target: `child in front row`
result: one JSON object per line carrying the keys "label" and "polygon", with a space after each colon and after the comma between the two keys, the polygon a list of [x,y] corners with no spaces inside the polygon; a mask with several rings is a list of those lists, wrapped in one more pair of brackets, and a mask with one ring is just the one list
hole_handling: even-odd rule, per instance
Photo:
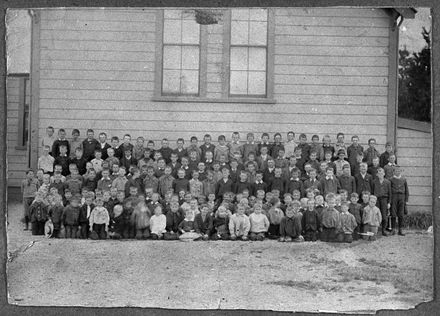
{"label": "child in front row", "polygon": [[265,233],[268,231],[270,223],[266,215],[262,214],[263,208],[262,210],[262,206],[260,203],[256,204],[254,208],[254,213],[250,214],[249,218],[251,226],[250,231],[250,239],[253,241],[263,241],[265,238]]}
{"label": "child in front row", "polygon": [[299,212],[300,206],[300,202],[294,201],[286,208],[286,216],[281,220],[280,227],[280,237],[279,241],[282,242],[287,241],[285,242],[296,241],[304,241],[301,234],[302,230],[301,220],[303,215]]}
{"label": "child in front row", "polygon": [[237,208],[237,212],[230,217],[229,222],[230,239],[233,240],[239,239],[244,241],[248,240],[248,235],[250,228],[250,222],[248,216],[245,215],[245,205],[240,203]]}
{"label": "child in front row", "polygon": [[323,211],[321,223],[321,230],[320,228],[321,233],[320,237],[321,241],[328,242],[333,242],[337,241],[337,235],[340,229],[340,215],[339,211],[335,209],[336,203],[336,199],[334,194],[331,193],[326,196],[328,207]]}
{"label": "child in front row", "polygon": [[349,205],[346,201],[341,204],[341,211],[340,215],[341,225],[341,230],[337,237],[339,242],[352,243],[353,239],[353,233],[356,227],[357,227],[357,223],[355,217],[350,213],[349,212]]}
{"label": "child in front row", "polygon": [[302,226],[303,234],[305,241],[317,241],[319,231],[320,223],[318,214],[315,209],[315,202],[312,198],[307,201],[307,209],[303,212],[302,221]]}
{"label": "child in front row", "polygon": [[166,217],[162,212],[162,207],[161,205],[157,205],[154,209],[154,214],[150,219],[150,228],[152,239],[156,240],[158,239],[162,239],[166,230]]}
{"label": "child in front row", "polygon": [[103,198],[99,195],[95,200],[95,206],[90,214],[89,220],[90,232],[91,239],[107,239],[107,236],[110,219],[107,209],[103,206],[104,202]]}
{"label": "child in front row", "polygon": [[376,240],[376,236],[378,231],[378,227],[381,225],[382,219],[381,213],[379,208],[376,205],[377,200],[376,196],[372,195],[371,194],[369,201],[369,205],[364,208],[363,219],[364,228],[364,232],[370,232],[374,234],[375,235],[369,236],[365,236],[364,235],[365,239],[370,239],[368,240],[372,241]]}

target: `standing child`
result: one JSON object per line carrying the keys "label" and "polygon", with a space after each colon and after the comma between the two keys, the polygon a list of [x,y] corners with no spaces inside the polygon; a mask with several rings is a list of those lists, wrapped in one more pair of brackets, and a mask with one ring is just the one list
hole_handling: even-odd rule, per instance
{"label": "standing child", "polygon": [[220,156],[223,155],[225,156],[225,161],[226,163],[229,162],[229,155],[230,155],[229,151],[229,147],[228,147],[226,142],[226,138],[224,135],[220,135],[218,138],[218,144],[215,148],[214,153],[214,160],[220,160]]}
{"label": "standing child", "polygon": [[341,231],[337,238],[339,242],[352,243],[353,239],[353,234],[357,226],[357,222],[354,216],[350,213],[349,212],[349,205],[346,201],[341,204],[341,212],[340,216],[341,224]]}
{"label": "standing child", "polygon": [[94,195],[91,191],[86,195],[85,202],[81,207],[79,217],[80,233],[80,237],[83,239],[87,239],[89,236],[89,232],[90,228],[89,221],[90,216],[95,206],[93,203],[93,199]]}
{"label": "standing child", "polygon": [[262,205],[258,203],[258,204],[255,205],[253,213],[249,215],[249,220],[251,225],[250,232],[250,239],[253,241],[263,241],[265,237],[265,233],[268,231],[270,223],[266,215],[262,214],[263,208],[262,210]]}
{"label": "standing child", "polygon": [[355,135],[351,137],[352,143],[347,149],[347,151],[348,161],[351,167],[351,174],[356,176],[355,167],[357,164],[357,157],[359,154],[363,155],[363,151],[364,151],[363,147],[359,144],[359,136]]}
{"label": "standing child", "polygon": [[113,215],[111,219],[110,218],[109,233],[110,238],[115,239],[120,239],[122,238],[125,227],[125,219],[123,213],[123,206],[120,204],[118,204],[114,206],[113,211]]}
{"label": "standing child", "polygon": [[287,242],[294,241],[298,242],[305,241],[301,234],[302,230],[302,215],[299,211],[300,207],[300,203],[297,201],[293,201],[286,209],[286,216],[281,219],[280,226],[280,237],[279,242]]}
{"label": "standing child", "polygon": [[380,155],[380,164],[379,162],[380,167],[385,168],[383,167],[389,163],[389,156],[393,154],[393,145],[391,142],[387,142],[385,145],[385,152]]}
{"label": "standing child", "polygon": [[60,238],[60,233],[63,225],[62,220],[64,211],[64,207],[62,201],[62,197],[58,194],[56,195],[55,195],[52,201],[51,205],[49,209],[49,217],[52,222],[54,228],[53,230],[52,237],[55,238]]}
{"label": "standing child", "polygon": [[199,179],[199,173],[197,170],[193,170],[192,173],[192,178],[189,182],[190,194],[191,192],[192,196],[197,197],[203,194],[203,184]]}
{"label": "standing child", "polygon": [[37,192],[34,200],[29,208],[29,215],[32,228],[32,235],[44,235],[44,227],[47,220],[49,218],[48,213],[48,206],[45,200],[45,193],[41,191]]}
{"label": "standing child", "polygon": [[167,240],[177,240],[179,236],[179,225],[184,219],[183,213],[180,210],[178,202],[173,201],[170,205],[170,210],[166,215],[166,232],[164,235],[164,239]]}
{"label": "standing child", "polygon": [[340,230],[340,212],[335,208],[336,204],[335,194],[327,194],[326,198],[328,205],[327,209],[323,210],[321,225],[321,230],[320,228],[321,234],[320,239],[325,242],[333,242],[337,241],[337,235]]}
{"label": "standing child", "polygon": [[[41,144],[43,149],[45,146],[49,146],[49,148],[52,149],[53,144],[56,139],[54,135],[54,129],[52,126],[48,126],[46,129],[46,134],[43,138]],[[51,155],[53,154],[50,149],[50,151],[49,154]]]}
{"label": "standing child", "polygon": [[371,195],[369,199],[369,205],[364,208],[363,219],[364,228],[364,232],[367,233],[369,232],[374,234],[372,236],[364,236],[366,240],[369,237],[369,240],[372,241],[376,240],[376,236],[378,231],[378,227],[381,225],[382,219],[381,213],[378,207],[376,207],[377,200],[377,196]]}
{"label": "standing child", "polygon": [[69,142],[70,152],[70,158],[74,158],[75,156],[75,150],[79,148],[82,152],[83,147],[82,142],[79,138],[80,134],[80,131],[77,129],[73,129],[72,132],[72,138]]}
{"label": "standing child", "polygon": [[77,238],[77,232],[79,223],[80,205],[80,199],[81,199],[80,195],[76,195],[71,198],[70,203],[67,207],[66,205],[63,216],[63,221],[65,229],[66,234],[65,238]]}
{"label": "standing child", "polygon": [[29,208],[35,198],[39,185],[38,180],[34,176],[34,171],[30,168],[26,173],[26,179],[23,180],[21,184],[21,191],[23,199],[23,207],[24,213],[23,219],[24,225],[24,230],[29,230],[29,225],[30,219]]}
{"label": "standing child", "polygon": [[388,220],[388,213],[391,207],[391,196],[392,198],[391,189],[391,182],[385,178],[385,173],[383,169],[379,167],[377,170],[377,178],[373,182],[373,195],[377,197],[377,204],[376,206],[380,209],[382,218],[382,236],[388,236],[386,231],[386,227]]}
{"label": "standing child", "polygon": [[357,193],[353,192],[350,196],[349,212],[355,217],[357,225],[353,232],[353,239],[358,241],[359,237],[359,233],[362,232],[362,222],[363,210],[358,202],[359,198]]}
{"label": "standing child", "polygon": [[402,169],[397,165],[394,171],[394,175],[391,179],[391,192],[392,196],[391,209],[391,214],[392,234],[395,235],[396,225],[396,216],[398,221],[398,234],[402,236],[406,235],[402,232],[403,224],[403,217],[407,212],[406,204],[408,203],[409,195],[408,185],[406,179],[401,175]]}
{"label": "standing child", "polygon": [[163,239],[164,235],[165,232],[166,234],[166,217],[162,212],[162,206],[158,205],[157,205],[154,210],[154,214],[150,219],[150,228],[152,239],[156,240],[161,239]]}
{"label": "standing child", "polygon": [[43,169],[44,173],[49,173],[51,176],[53,173],[54,163],[55,159],[49,154],[50,150],[49,146],[45,145],[43,149],[43,154],[38,159],[38,169]]}
{"label": "standing child", "polygon": [[317,241],[319,232],[320,223],[318,214],[315,209],[315,202],[312,198],[307,201],[307,209],[303,212],[302,221],[302,228],[303,234],[305,241]]}
{"label": "standing child", "polygon": [[239,152],[241,155],[240,133],[239,135],[239,132],[233,132],[231,138],[232,136],[232,141],[227,145],[229,149],[229,159],[234,159],[234,153]]}
{"label": "standing child", "polygon": [[96,205],[93,209],[90,215],[89,219],[90,233],[91,239],[107,239],[108,228],[110,219],[107,209],[103,206],[104,202],[103,197],[98,197],[94,200]]}

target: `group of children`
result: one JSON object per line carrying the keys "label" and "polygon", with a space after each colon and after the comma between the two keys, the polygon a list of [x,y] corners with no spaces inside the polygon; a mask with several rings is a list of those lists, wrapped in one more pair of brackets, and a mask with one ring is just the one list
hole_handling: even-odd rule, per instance
{"label": "group of children", "polygon": [[343,133],[337,134],[337,142],[333,145],[327,134],[320,144],[318,135],[313,135],[311,144],[307,143],[307,135],[301,134],[297,145],[294,132],[287,133],[287,141],[283,144],[281,134],[276,133],[271,144],[268,134],[263,133],[259,143],[255,142],[254,133],[248,133],[246,142],[240,142],[240,133],[233,133],[231,142],[227,143],[224,135],[219,136],[217,145],[212,144],[210,135],[206,134],[200,147],[195,136],[191,137],[190,145],[185,148],[183,139],[178,139],[176,149],[170,149],[168,139],[162,139],[161,148],[156,149],[153,141],[146,141],[141,136],[132,145],[130,135],[125,135],[120,146],[118,137],[112,137],[111,144],[107,143],[107,135],[101,132],[95,140],[93,130],[88,130],[85,141],[79,141],[79,131],[74,129],[71,140],[67,140],[65,129],[58,130],[58,139],[54,139],[54,130],[50,126],[42,143],[43,153],[39,159],[37,174],[29,170],[22,184],[25,230],[31,222],[32,234],[44,234],[45,227],[53,237],[102,239],[113,238],[204,240],[261,240],[268,238],[284,241],[326,241],[351,242],[362,236],[373,241],[380,230],[383,236],[388,236],[387,228],[393,234],[403,235],[402,224],[409,195],[407,183],[402,176],[391,144],[387,143],[385,152],[381,154],[375,149],[375,139],[370,139],[366,150],[360,145],[358,136],[353,136],[351,145],[345,145]]}

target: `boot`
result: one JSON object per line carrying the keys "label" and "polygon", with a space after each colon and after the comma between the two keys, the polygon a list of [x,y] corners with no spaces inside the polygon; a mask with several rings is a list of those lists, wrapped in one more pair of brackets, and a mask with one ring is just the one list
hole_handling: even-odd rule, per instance
{"label": "boot", "polygon": [[25,223],[24,226],[23,230],[26,231],[30,230],[29,229],[29,223]]}
{"label": "boot", "polygon": [[382,231],[382,236],[388,237],[388,233],[387,233],[385,228],[383,228]]}
{"label": "boot", "polygon": [[405,235],[402,230],[403,229],[399,229],[398,234],[398,235],[402,236],[406,236]]}

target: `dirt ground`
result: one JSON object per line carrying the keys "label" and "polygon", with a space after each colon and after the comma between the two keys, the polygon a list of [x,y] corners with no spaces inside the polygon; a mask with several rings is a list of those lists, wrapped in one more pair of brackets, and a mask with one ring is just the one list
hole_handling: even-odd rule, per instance
{"label": "dirt ground", "polygon": [[9,247],[8,277],[9,299],[10,304],[29,305],[133,306],[184,309],[257,309],[287,311],[306,311],[373,312],[379,309],[409,309],[422,302],[432,300],[432,281],[433,236],[419,231],[408,231],[405,237],[394,236],[381,238],[374,242],[359,241],[352,244],[302,243],[280,243],[268,240],[261,242],[230,242],[130,241],[58,240],[35,236],[23,231],[20,223],[21,207],[20,203],[9,203],[8,243]]}

